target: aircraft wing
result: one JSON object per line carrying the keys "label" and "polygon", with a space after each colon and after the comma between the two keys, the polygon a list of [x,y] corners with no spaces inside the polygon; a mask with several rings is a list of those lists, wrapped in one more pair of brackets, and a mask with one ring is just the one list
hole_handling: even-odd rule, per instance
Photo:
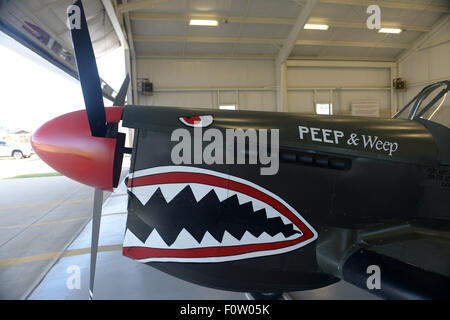
{"label": "aircraft wing", "polygon": [[449,283],[450,273],[450,238],[448,234],[448,224],[442,221],[438,224],[430,220],[418,219],[406,223],[390,224],[380,224],[358,229],[350,229],[331,227],[323,229],[318,240],[317,250],[317,261],[322,270],[379,296],[390,299],[441,299],[450,295],[450,287]]}

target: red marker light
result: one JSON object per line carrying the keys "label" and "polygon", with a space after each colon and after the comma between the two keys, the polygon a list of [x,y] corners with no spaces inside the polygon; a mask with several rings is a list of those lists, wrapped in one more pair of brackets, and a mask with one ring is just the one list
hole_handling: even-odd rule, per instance
{"label": "red marker light", "polygon": [[[85,109],[60,116],[54,119],[49,121],[42,126],[32,135],[31,143],[37,155],[50,166],[62,174],[79,182],[104,190],[113,190],[114,164],[117,140],[113,138],[92,137]],[[124,107],[110,107],[105,109],[107,122],[120,122]]]}

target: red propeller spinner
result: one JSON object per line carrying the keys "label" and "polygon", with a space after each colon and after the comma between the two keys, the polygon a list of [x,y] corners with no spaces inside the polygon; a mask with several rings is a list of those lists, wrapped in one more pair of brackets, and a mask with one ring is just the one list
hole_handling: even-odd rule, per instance
{"label": "red propeller spinner", "polygon": [[[86,112],[85,110],[81,110],[62,115],[42,125],[32,136],[31,143],[37,155],[44,161],[53,168],[64,175],[84,184],[88,185],[104,190],[112,190],[115,184],[114,177],[117,156],[122,155],[116,138],[102,137],[96,137],[92,136]],[[106,119],[108,123],[118,123],[122,118],[123,107],[110,107],[105,109],[106,115]]]}

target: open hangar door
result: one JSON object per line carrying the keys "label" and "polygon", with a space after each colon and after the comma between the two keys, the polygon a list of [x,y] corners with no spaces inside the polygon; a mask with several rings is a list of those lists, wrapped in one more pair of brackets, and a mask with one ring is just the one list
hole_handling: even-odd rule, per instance
{"label": "open hangar door", "polygon": [[[0,15],[0,27],[2,31],[41,56],[73,77],[78,78],[78,73],[76,67],[69,31],[65,17],[65,12],[72,1],[2,1]],[[105,11],[101,1],[89,1],[86,8],[90,13],[88,21],[96,57],[100,57],[120,46],[120,42]],[[114,89],[102,80],[103,95],[109,100],[113,100]]]}
{"label": "open hangar door", "polygon": [[[84,108],[70,34],[65,18],[67,7],[73,3],[69,1],[1,1],[0,6],[0,42],[2,61],[2,91],[5,95],[1,105],[0,136],[0,172],[2,200],[1,246],[0,299],[26,299],[67,248],[77,234],[84,228],[91,218],[93,190],[63,176],[53,168],[40,160],[30,145],[30,135],[45,122],[62,114]],[[99,69],[102,74],[101,85],[105,105],[112,105],[126,74],[125,52],[101,1],[89,1],[87,5],[89,26]]]}
{"label": "open hangar door", "polygon": [[[131,77],[128,104],[187,108],[200,108],[220,110],[260,111],[333,116],[337,122],[344,116],[390,119],[425,86],[450,79],[450,63],[448,59],[449,6],[447,1],[375,1],[370,7],[366,1],[331,0],[277,1],[273,0],[185,1],[83,1],[95,53],[100,56],[102,51],[124,46],[127,70]],[[76,76],[70,33],[64,23],[67,8],[71,1],[3,2],[0,14],[3,30],[65,71]],[[120,280],[121,267],[107,271],[116,280],[121,292],[112,292],[105,275],[106,262],[97,269],[101,281],[97,286],[99,298],[129,297],[131,288],[136,299],[171,298],[189,299],[189,289],[198,298],[223,298],[240,299],[246,296],[218,291],[203,291],[197,287],[185,287],[158,273],[151,274],[161,287],[170,282],[169,291],[159,292],[147,287],[141,291],[136,289],[151,273],[135,269],[139,275],[131,281],[132,287]],[[334,284],[330,277],[322,282],[331,285],[304,291],[291,290],[290,297],[296,299],[375,299],[376,285],[364,291],[343,281]],[[413,247],[402,253],[394,246],[378,246],[376,254],[398,258],[408,264],[416,264],[414,252],[435,248],[420,257],[431,262],[425,267],[443,276],[449,254],[443,256],[444,264],[434,263],[434,254],[447,246],[428,238],[424,244],[405,239],[404,245]],[[28,293],[28,298],[83,298],[85,292],[73,291],[53,280],[69,265],[63,258],[42,280],[41,284]],[[118,232],[111,235],[112,243],[100,241],[100,256],[106,261],[119,261],[121,245],[117,243],[123,234],[123,219],[113,221],[104,216],[101,223]],[[448,120],[449,101],[446,94],[437,109],[441,124]],[[76,240],[68,249],[68,255],[87,248]],[[130,122],[138,123],[143,131],[146,126],[159,126],[150,120],[146,122],[135,117]],[[420,227],[408,225],[406,229],[417,237],[426,235]],[[83,287],[88,286],[87,261],[83,260]],[[157,265],[159,269],[182,278],[184,273]],[[344,277],[329,264],[324,267],[334,276]],[[114,91],[103,85],[103,95],[114,97]],[[126,193],[120,186],[117,198],[124,199]],[[81,237],[87,238],[91,229],[83,229]],[[146,243],[141,239],[125,238],[134,243]],[[113,215],[119,213],[108,207],[103,211]],[[439,237],[447,235],[449,230],[440,230]],[[330,141],[324,132],[320,142]],[[384,230],[389,237],[397,236],[390,231]],[[169,116],[175,111],[160,110]],[[334,128],[336,143],[339,135]],[[149,115],[142,111],[143,120]],[[330,167],[333,161],[326,159]],[[304,156],[294,153],[297,158]]]}

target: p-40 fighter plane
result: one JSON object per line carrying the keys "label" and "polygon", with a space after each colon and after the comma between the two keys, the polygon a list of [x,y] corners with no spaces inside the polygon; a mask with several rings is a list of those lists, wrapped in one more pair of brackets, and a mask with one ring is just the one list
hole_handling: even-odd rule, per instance
{"label": "p-40 fighter plane", "polygon": [[[123,246],[123,255],[190,282],[219,289],[258,293],[306,290],[323,287],[344,280],[385,298],[449,298],[450,292],[450,129],[430,120],[441,106],[450,87],[450,81],[445,81],[427,86],[392,119],[366,118],[343,116],[313,116],[294,113],[259,112],[124,105],[129,78],[125,80],[113,107],[104,107],[97,68],[82,4],[79,0],[67,14],[80,11],[80,28],[71,28],[73,43],[86,110],[69,113],[49,121],[33,134],[32,143],[35,151],[44,161],[64,175],[95,188],[91,259],[91,296],[93,287],[101,212],[102,190],[112,190],[118,186],[123,154],[131,152],[131,166],[127,181],[128,195],[128,214]],[[117,131],[120,120],[125,128],[133,128],[135,133],[132,148],[124,148],[125,135]],[[379,283],[371,284],[369,277],[377,271]],[[430,101],[430,93],[440,90]],[[241,139],[237,146],[232,142]]]}

